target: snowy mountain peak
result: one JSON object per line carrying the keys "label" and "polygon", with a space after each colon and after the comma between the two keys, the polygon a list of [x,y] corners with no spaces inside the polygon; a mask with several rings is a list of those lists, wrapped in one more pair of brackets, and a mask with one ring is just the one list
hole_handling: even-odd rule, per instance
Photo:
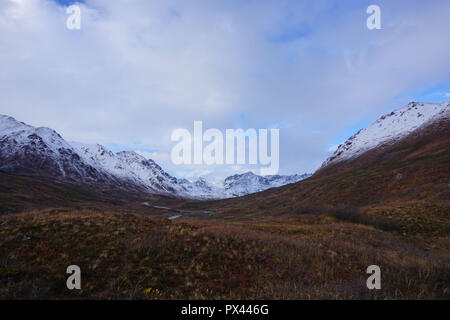
{"label": "snowy mountain peak", "polygon": [[11,133],[12,132],[23,131],[31,129],[32,127],[22,122],[17,121],[17,120],[12,117],[5,115],[0,115],[0,136],[6,135]]}
{"label": "snowy mountain peak", "polygon": [[324,167],[332,163],[335,163],[357,157],[367,151],[383,144],[393,142],[405,136],[424,125],[430,122],[432,122],[450,112],[450,100],[441,104],[433,103],[426,103],[412,102],[403,107],[381,117],[368,127],[359,131],[345,142],[339,146],[332,156],[325,161],[321,166]]}

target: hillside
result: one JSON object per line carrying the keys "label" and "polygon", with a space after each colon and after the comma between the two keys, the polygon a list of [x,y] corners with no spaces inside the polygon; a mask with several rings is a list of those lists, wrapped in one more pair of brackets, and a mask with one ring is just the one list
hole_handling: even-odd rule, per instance
{"label": "hillside", "polygon": [[368,151],[375,148],[381,149],[390,144],[394,143],[407,136],[414,131],[427,126],[435,121],[447,116],[450,110],[450,101],[442,103],[426,103],[412,102],[401,108],[381,117],[368,127],[360,130],[337,148],[333,155],[323,163],[322,167],[356,158]]}

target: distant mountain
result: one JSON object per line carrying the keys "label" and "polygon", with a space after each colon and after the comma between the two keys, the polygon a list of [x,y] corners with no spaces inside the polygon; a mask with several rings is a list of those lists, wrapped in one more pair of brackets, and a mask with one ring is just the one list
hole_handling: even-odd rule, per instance
{"label": "distant mountain", "polygon": [[100,188],[108,186],[121,189],[191,198],[208,199],[234,197],[271,188],[300,180],[304,176],[271,176],[263,177],[248,173],[241,175],[236,175],[225,179],[223,187],[216,187],[209,184],[205,179],[201,178],[193,182],[186,179],[178,179],[170,175],[151,159],[147,159],[132,151],[113,152],[98,144],[86,144],[75,142],[68,143],[54,130],[42,127],[36,128],[20,122],[9,116],[0,115],[0,170],[17,174],[47,177],[62,180],[68,180],[92,185]]}
{"label": "distant mountain", "polygon": [[147,159],[132,151],[123,151],[115,153],[98,144],[94,145],[84,144],[75,142],[71,142],[71,144],[84,162],[97,170],[122,181],[146,188],[152,192],[158,192],[181,195],[186,193],[187,189],[175,178],[166,173],[162,168],[151,159]]}
{"label": "distant mountain", "polygon": [[338,147],[334,154],[323,163],[322,168],[331,164],[355,158],[361,155],[368,150],[392,144],[419,128],[439,119],[447,114],[450,108],[450,101],[438,104],[412,102],[402,108],[381,117],[370,126],[359,131]]}
{"label": "distant mountain", "polygon": [[228,197],[232,197],[241,196],[253,193],[262,191],[270,188],[277,187],[288,184],[297,182],[304,179],[308,178],[312,174],[292,175],[274,175],[262,176],[256,175],[252,172],[248,172],[243,174],[237,174],[229,177],[224,180],[224,192]]}

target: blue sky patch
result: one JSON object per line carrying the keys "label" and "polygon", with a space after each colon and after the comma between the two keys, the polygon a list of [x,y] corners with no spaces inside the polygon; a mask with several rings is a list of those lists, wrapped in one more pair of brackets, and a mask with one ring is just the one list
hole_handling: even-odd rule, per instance
{"label": "blue sky patch", "polygon": [[69,6],[76,3],[85,3],[85,0],[56,0],[54,1],[63,6]]}

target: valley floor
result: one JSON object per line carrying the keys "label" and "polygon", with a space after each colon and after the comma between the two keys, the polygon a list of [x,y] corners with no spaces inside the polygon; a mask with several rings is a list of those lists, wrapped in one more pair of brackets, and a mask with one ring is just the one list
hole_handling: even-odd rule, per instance
{"label": "valley floor", "polygon": [[[444,229],[436,223],[422,227],[408,222],[414,220],[413,213],[403,210],[404,219],[393,224],[380,223],[376,217],[390,208],[372,208],[357,212],[346,209],[332,211],[318,208],[305,208],[293,214],[238,217],[215,210],[216,215],[208,219],[185,217],[169,220],[164,209],[153,208],[151,214],[136,207],[116,211],[112,208],[63,208],[32,210],[0,216],[0,299],[292,299],[450,299],[450,263],[448,221],[444,224]],[[82,276],[82,289],[70,291],[66,286],[66,268],[70,265],[80,265]],[[381,290],[368,290],[366,286],[366,267],[375,264],[381,267]],[[447,202],[441,208],[448,208]]]}

